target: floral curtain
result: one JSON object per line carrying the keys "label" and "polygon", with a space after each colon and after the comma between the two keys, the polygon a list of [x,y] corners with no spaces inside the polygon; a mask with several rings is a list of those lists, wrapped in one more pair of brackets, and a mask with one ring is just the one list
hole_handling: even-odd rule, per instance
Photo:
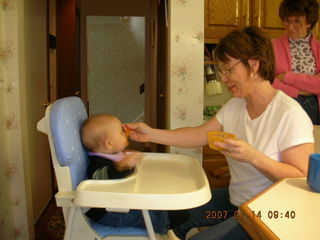
{"label": "floral curtain", "polygon": [[20,121],[20,114],[19,69],[19,46],[18,41],[21,36],[19,33],[19,23],[18,12],[23,9],[23,1],[19,0],[0,0],[0,172],[0,239],[6,240],[17,239],[29,239],[29,232],[27,212],[22,149],[22,135]]}

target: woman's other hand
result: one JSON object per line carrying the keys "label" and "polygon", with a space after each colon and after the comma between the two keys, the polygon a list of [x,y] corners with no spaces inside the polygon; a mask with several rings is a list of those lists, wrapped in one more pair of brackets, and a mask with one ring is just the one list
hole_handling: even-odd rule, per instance
{"label": "woman's other hand", "polygon": [[235,160],[252,164],[254,160],[255,159],[256,159],[260,152],[259,152],[248,143],[240,139],[225,139],[224,142],[215,142],[215,144],[219,147],[225,149],[221,151],[221,153],[234,159]]}
{"label": "woman's other hand", "polygon": [[225,139],[225,142],[215,142],[216,145],[220,147],[225,149],[221,153],[232,158],[234,160],[250,164],[258,169],[262,170],[263,174],[273,181],[283,178],[292,177],[306,177],[307,173],[308,164],[308,157],[314,150],[314,144],[312,143],[298,144],[300,145],[293,146],[281,152],[281,156],[282,160],[279,162],[274,160],[255,149],[251,145],[244,141],[240,139]]}

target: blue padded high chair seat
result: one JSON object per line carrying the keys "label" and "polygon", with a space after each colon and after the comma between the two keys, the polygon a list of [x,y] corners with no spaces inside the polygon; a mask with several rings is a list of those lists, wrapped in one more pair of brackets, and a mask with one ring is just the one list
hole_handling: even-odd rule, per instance
{"label": "blue padded high chair seat", "polygon": [[[87,177],[88,158],[87,153],[81,142],[81,126],[88,116],[85,106],[80,98],[76,97],[68,97],[57,100],[53,104],[50,113],[50,123],[54,147],[56,152],[57,159],[61,167],[62,166],[69,166],[72,180],[72,187],[74,191],[81,181],[85,180]],[[119,235],[148,236],[146,229],[126,227],[128,228],[121,228],[111,227],[95,223],[83,216],[91,226],[93,230],[99,234],[103,238],[109,235]]]}
{"label": "blue padded high chair seat", "polygon": [[88,117],[85,106],[80,98],[74,97],[59,99],[52,106],[50,116],[50,122],[52,133],[53,142],[55,147],[57,158],[61,166],[69,166],[71,174],[73,190],[75,190],[81,181],[86,179],[88,162],[88,156],[81,142],[80,130],[83,123]]}

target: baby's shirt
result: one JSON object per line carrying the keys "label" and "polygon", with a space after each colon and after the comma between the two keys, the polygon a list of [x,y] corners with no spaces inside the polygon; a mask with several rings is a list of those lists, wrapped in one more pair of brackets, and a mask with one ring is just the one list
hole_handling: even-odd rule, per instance
{"label": "baby's shirt", "polygon": [[[87,174],[88,179],[119,179],[124,178],[132,173],[133,173],[134,169],[122,171],[117,170],[114,163],[121,160],[125,157],[125,153],[121,152],[116,154],[106,154],[102,153],[88,152],[89,160],[89,164]],[[104,208],[92,208],[86,212],[86,216],[92,220],[96,222],[107,212]]]}
{"label": "baby's shirt", "polygon": [[120,179],[125,177],[131,174],[134,170],[135,169],[133,169],[122,171],[117,170],[115,166],[115,162],[117,162],[121,160],[125,157],[125,153],[121,152],[114,154],[96,153],[90,152],[88,153],[89,159],[89,164],[87,172],[87,175],[88,179]]}

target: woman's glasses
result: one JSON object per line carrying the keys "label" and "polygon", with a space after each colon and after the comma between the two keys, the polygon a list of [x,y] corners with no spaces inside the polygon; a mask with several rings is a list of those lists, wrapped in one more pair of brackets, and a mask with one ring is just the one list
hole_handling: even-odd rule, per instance
{"label": "woman's glasses", "polygon": [[284,26],[287,27],[291,25],[294,27],[301,27],[304,23],[304,21],[300,20],[302,19],[297,18],[292,20],[285,19],[283,22]]}
{"label": "woman's glasses", "polygon": [[239,61],[228,68],[218,68],[218,72],[220,76],[227,76],[231,74],[234,67],[241,62],[241,60]]}

